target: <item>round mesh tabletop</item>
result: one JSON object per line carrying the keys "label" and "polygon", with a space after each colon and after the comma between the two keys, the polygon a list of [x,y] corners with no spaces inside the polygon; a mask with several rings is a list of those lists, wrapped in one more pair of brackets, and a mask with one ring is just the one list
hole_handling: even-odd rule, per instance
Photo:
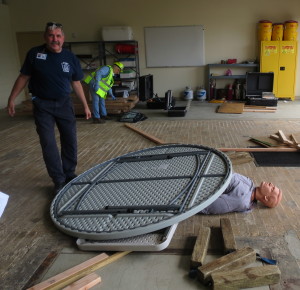
{"label": "round mesh tabletop", "polygon": [[129,153],[107,161],[96,166],[83,173],[66,185],[52,201],[50,211],[51,217],[56,226],[65,233],[75,237],[96,240],[105,240],[125,238],[148,233],[165,228],[188,218],[208,206],[221,195],[229,183],[232,172],[231,162],[225,154],[215,149],[199,145],[177,145],[172,144],[153,147]]}

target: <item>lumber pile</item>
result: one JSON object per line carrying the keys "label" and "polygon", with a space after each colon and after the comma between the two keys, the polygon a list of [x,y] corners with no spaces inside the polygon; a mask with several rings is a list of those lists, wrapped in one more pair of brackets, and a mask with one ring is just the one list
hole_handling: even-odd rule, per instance
{"label": "lumber pile", "polygon": [[135,107],[136,104],[138,103],[139,99],[137,95],[131,95],[127,98],[119,97],[116,98],[116,100],[107,99],[106,101],[106,105],[107,113],[112,115],[117,114],[125,113],[128,112]]}
{"label": "lumber pile", "polygon": [[288,148],[298,150],[300,149],[300,139],[294,134],[287,136],[282,130],[278,130],[278,132],[271,134],[268,138],[252,137],[249,140],[263,147],[270,148],[270,147],[277,148]]}
{"label": "lumber pile", "polygon": [[212,285],[214,290],[219,290],[249,288],[274,284],[277,284],[280,280],[281,273],[279,269],[276,265],[268,265],[253,267],[248,266],[256,261],[256,251],[250,247],[245,247],[238,250],[235,240],[230,220],[227,218],[221,218],[220,223],[224,246],[223,249],[224,255],[216,260],[206,263],[205,260],[209,243],[211,232],[210,228],[206,227],[201,228],[196,240],[191,258],[191,266],[190,277],[198,277],[198,280],[205,285]]}
{"label": "lumber pile", "polygon": [[[127,98],[119,97],[117,97],[115,101],[108,97],[106,100],[106,105],[107,113],[110,115],[119,114],[123,113],[128,112],[135,107],[136,104],[138,103],[139,99],[137,95],[131,95]],[[75,116],[81,116],[85,114],[84,109],[81,102],[80,101],[74,94],[71,95],[73,102]],[[32,111],[32,102],[31,100],[27,100],[22,102],[22,112],[31,113]],[[88,98],[87,98],[90,109],[92,109],[92,101]]]}
{"label": "lumber pile", "polygon": [[[129,98],[117,97],[116,100],[113,100],[108,96],[106,100],[106,106],[107,112],[109,115],[120,114],[127,112],[134,108],[137,103],[138,103],[139,99],[137,95],[131,95],[127,97]],[[73,102],[74,112],[76,116],[83,116],[85,113],[82,104],[79,99],[76,95],[75,93],[71,93],[71,97]],[[83,90],[88,104],[90,108],[91,110],[92,108],[92,100],[91,96],[89,92],[89,88],[86,84],[82,83]],[[32,111],[32,101],[28,99],[22,102],[22,112],[31,113]]]}
{"label": "lumber pile", "polygon": [[[298,150],[297,148],[292,148],[284,146],[276,146],[275,148],[271,147],[263,148],[252,148],[248,147],[242,148],[227,148],[229,147],[216,148],[220,151],[225,152],[277,152],[294,152]],[[125,123],[124,126],[136,132],[146,138],[150,140],[159,145],[166,144],[168,144],[163,140],[161,140],[150,134],[145,132],[137,127],[130,124]],[[244,160],[243,163],[250,161],[248,160]],[[249,140],[254,141],[251,139],[255,139],[254,137]]]}
{"label": "lumber pile", "polygon": [[[130,95],[128,98],[118,97],[114,100],[113,100],[109,97],[105,100],[106,108],[108,114],[111,115],[119,114],[123,113],[128,112],[136,105],[139,100],[138,96],[136,95]],[[82,105],[78,99],[77,97],[73,96],[73,100],[75,115],[79,116],[80,115],[84,115],[84,110]],[[92,105],[91,101],[87,101],[91,110],[92,109]]]}

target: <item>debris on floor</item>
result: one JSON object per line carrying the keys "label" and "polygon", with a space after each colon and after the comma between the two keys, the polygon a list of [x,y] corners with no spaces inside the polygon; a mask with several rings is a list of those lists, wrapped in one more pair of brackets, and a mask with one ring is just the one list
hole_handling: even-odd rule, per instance
{"label": "debris on floor", "polygon": [[249,140],[263,147],[269,148],[272,147],[285,148],[283,147],[290,148],[294,148],[298,150],[300,149],[300,138],[294,134],[291,134],[288,139],[285,133],[281,130],[277,130],[279,131],[273,134],[272,134],[268,137],[251,137]]}
{"label": "debris on floor", "polygon": [[237,114],[241,114],[244,112],[258,112],[271,113],[275,113],[277,109],[276,107],[258,106],[250,105],[246,105],[243,103],[225,102],[217,108],[217,113]]}
{"label": "debris on floor", "polygon": [[226,152],[226,154],[229,158],[230,159],[232,164],[235,165],[242,164],[250,162],[254,161],[253,160],[253,159],[249,154],[248,152],[237,152],[233,151],[231,152]]}
{"label": "debris on floor", "polygon": [[126,252],[118,252],[109,256],[105,253],[102,253],[78,265],[71,268],[48,279],[28,289],[29,290],[55,289],[78,289],[80,288],[65,288],[63,287],[74,285],[76,282],[81,284],[81,286],[84,281],[84,287],[80,289],[89,289],[88,285],[94,284],[91,287],[101,282],[101,278],[97,275],[88,275],[94,272],[94,271],[103,267],[117,260],[130,253],[129,251]]}
{"label": "debris on floor", "polygon": [[270,265],[254,267],[246,267],[258,260],[257,259],[257,253],[253,248],[249,247],[238,249],[236,245],[230,219],[226,218],[221,218],[220,223],[224,244],[224,255],[217,259],[207,263],[204,263],[210,238],[210,228],[206,227],[201,228],[197,237],[191,259],[191,263],[190,278],[196,278],[205,285],[212,285],[215,290],[250,288],[255,287],[275,284],[279,283],[281,275],[279,268],[275,265]]}

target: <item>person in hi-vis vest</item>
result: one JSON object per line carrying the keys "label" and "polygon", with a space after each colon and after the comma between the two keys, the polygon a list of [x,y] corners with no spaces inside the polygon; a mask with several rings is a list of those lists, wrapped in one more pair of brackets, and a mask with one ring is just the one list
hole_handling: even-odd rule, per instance
{"label": "person in hi-vis vest", "polygon": [[120,62],[114,62],[113,66],[107,65],[108,66],[103,66],[99,68],[85,78],[84,82],[89,85],[90,91],[92,98],[92,103],[93,123],[99,123],[97,124],[105,123],[105,119],[106,120],[110,119],[107,115],[105,104],[105,100],[108,93],[114,100],[115,98],[112,91],[112,87],[114,83],[114,74],[120,74],[125,66]]}

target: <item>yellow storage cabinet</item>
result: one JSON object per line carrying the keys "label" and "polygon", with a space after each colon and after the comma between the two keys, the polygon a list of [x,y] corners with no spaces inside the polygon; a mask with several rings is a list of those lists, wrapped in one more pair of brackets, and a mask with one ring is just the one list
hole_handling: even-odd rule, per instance
{"label": "yellow storage cabinet", "polygon": [[260,72],[274,72],[274,77],[273,92],[276,97],[280,98],[295,99],[296,66],[297,62],[297,41],[262,41],[261,44],[260,67]]}

